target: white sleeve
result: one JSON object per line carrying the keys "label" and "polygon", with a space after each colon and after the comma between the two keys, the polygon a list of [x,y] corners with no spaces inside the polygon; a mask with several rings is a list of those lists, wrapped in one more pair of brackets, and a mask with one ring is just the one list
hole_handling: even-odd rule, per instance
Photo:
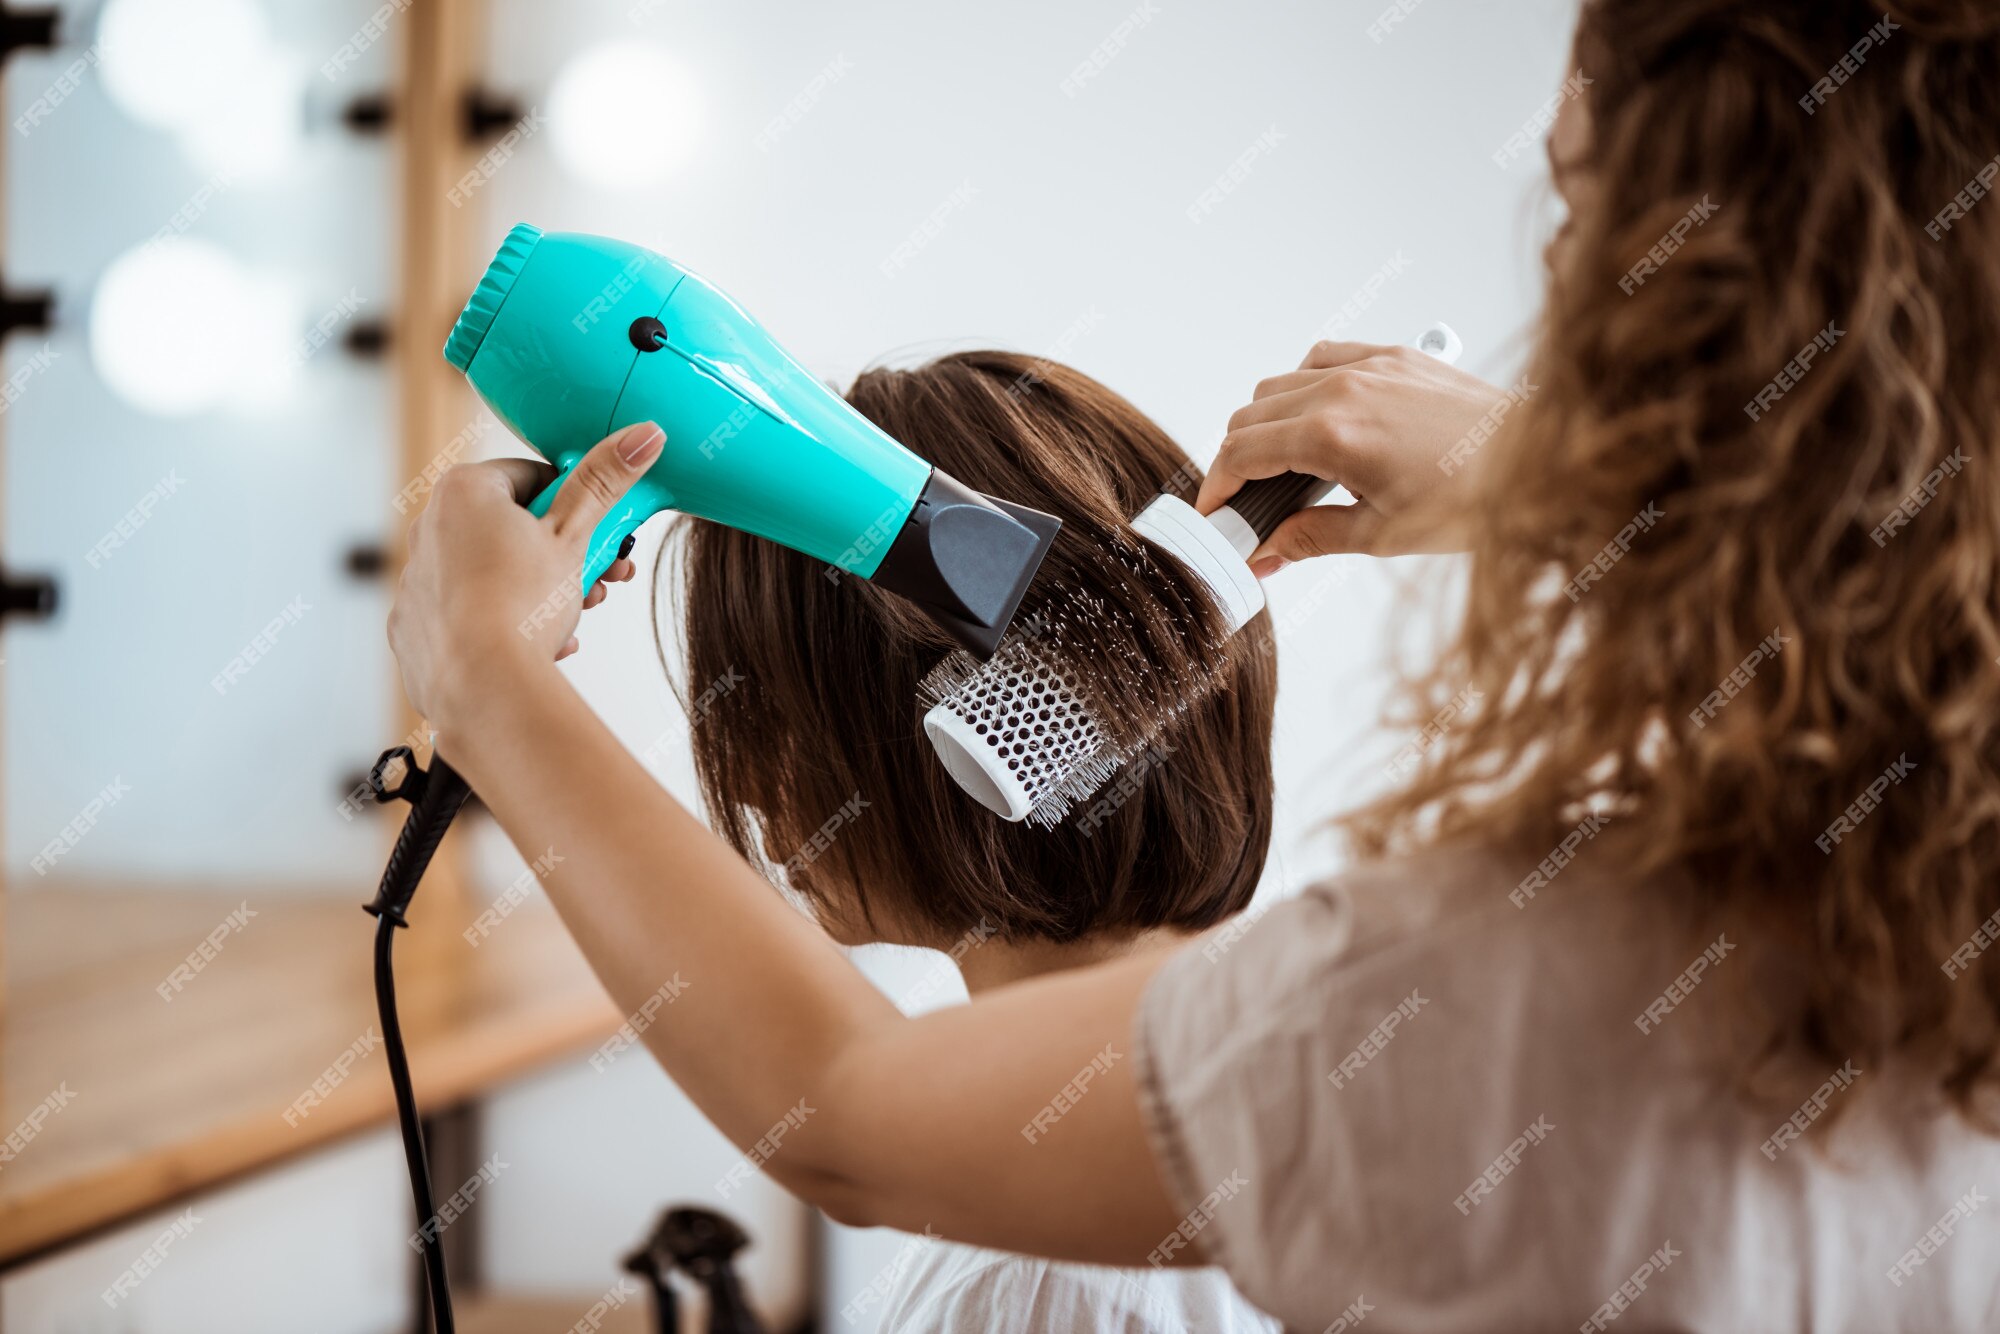
{"label": "white sleeve", "polygon": [[[880,1334],[1040,1334],[1056,1330],[1081,1334],[1171,1334],[1276,1330],[1238,1298],[1219,1271],[1158,1272],[1049,1262],[1034,1258],[946,1245],[911,1268],[885,1316]],[[1198,1311],[1182,1298],[1183,1288],[1208,1289]]]}

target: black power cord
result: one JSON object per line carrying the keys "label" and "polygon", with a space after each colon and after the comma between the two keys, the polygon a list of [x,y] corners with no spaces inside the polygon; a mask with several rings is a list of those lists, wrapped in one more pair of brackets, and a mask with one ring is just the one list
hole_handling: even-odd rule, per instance
{"label": "black power cord", "polygon": [[[400,745],[381,754],[368,778],[379,802],[405,800],[412,806],[387,864],[375,899],[364,908],[378,919],[374,956],[375,986],[383,1041],[392,1080],[418,1223],[417,1237],[423,1258],[435,1334],[454,1334],[454,1323],[441,1240],[432,1198],[427,1157],[396,1006],[391,954],[395,931],[407,925],[406,912],[423,874],[449,826],[470,795],[469,786],[447,763],[435,757],[428,772],[418,768],[410,748]],[[404,776],[394,789],[385,785],[386,768],[400,760]]]}
{"label": "black power cord", "polygon": [[[407,745],[384,751],[370,771],[369,784],[379,802],[408,801],[412,807],[389,858],[376,898],[364,908],[378,919],[374,958],[374,976],[381,1031],[392,1081],[418,1225],[416,1234],[423,1258],[434,1334],[454,1334],[455,1326],[424,1141],[396,1005],[391,953],[396,930],[407,926],[406,913],[423,874],[450,825],[471,794],[467,783],[443,760],[434,758],[429,771],[419,769]],[[678,1266],[706,1290],[709,1301],[708,1328],[712,1334],[764,1334],[764,1327],[750,1307],[731,1261],[750,1239],[731,1219],[702,1208],[682,1207],[666,1211],[648,1242],[625,1260],[627,1271],[647,1277],[655,1292],[661,1329],[679,1329],[679,1308],[666,1276]],[[387,769],[400,762],[403,776],[393,789],[385,781]]]}
{"label": "black power cord", "polygon": [[[412,1189],[431,1310],[433,1334],[456,1334],[446,1269],[431,1191],[428,1160],[396,1008],[391,952],[395,930],[407,926],[406,913],[422,877],[452,821],[471,794],[469,786],[446,762],[434,755],[429,771],[419,768],[409,745],[385,749],[370,770],[369,786],[380,804],[402,799],[412,806],[387,863],[375,899],[363,908],[378,919],[374,959],[376,995],[383,1041],[398,1108],[398,1117]],[[385,780],[390,765],[401,763],[403,777],[392,789]],[[618,551],[619,560],[630,556],[637,537],[628,533]]]}

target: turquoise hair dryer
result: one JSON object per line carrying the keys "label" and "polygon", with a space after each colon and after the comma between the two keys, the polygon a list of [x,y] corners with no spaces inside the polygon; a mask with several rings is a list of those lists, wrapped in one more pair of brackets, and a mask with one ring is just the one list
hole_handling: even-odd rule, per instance
{"label": "turquoise hair dryer", "polygon": [[941,472],[875,426],[810,374],[735,302],[705,280],[658,254],[627,242],[518,225],[511,230],[449,334],[443,354],[510,430],[560,470],[529,507],[540,516],[583,455],[604,436],[626,425],[653,420],[667,432],[663,454],[595,530],[581,577],[586,591],[614,560],[639,524],[662,510],[679,510],[765,537],[906,596],[958,642],[982,658],[992,655],[1061,524],[1054,516],[978,493]]}

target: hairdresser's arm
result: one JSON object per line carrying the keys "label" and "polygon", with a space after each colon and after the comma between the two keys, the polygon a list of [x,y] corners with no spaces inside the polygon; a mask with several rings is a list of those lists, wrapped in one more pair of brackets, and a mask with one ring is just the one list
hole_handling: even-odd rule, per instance
{"label": "hairdresser's arm", "polygon": [[1236,412],[1195,503],[1204,514],[1224,504],[1246,481],[1291,471],[1342,482],[1360,503],[1310,507],[1287,519],[1250,557],[1260,577],[1291,561],[1342,551],[1386,555],[1459,549],[1455,528],[1468,472],[1479,445],[1525,391],[1508,392],[1413,348],[1321,341],[1310,350],[1298,370],[1260,382],[1252,402]]}
{"label": "hairdresser's arm", "polygon": [[[573,603],[550,623],[547,598],[562,606],[596,519],[658,452],[658,443],[630,433],[594,450],[564,489],[546,521],[532,519],[516,502],[546,480],[546,470],[524,463],[472,465],[446,475],[416,528],[390,631],[411,699],[438,730],[440,750],[464,775],[527,858],[557,854],[545,887],[620,1009],[655,1014],[642,1039],[675,1080],[737,1145],[794,1192],[844,1221],[885,1225],[1058,1257],[1140,1264],[1178,1223],[1146,1146],[1128,1057],[1132,1018],[1155,961],[1126,962],[1008,988],[971,1006],[908,1020],[757,874],[667,794],[608,731],[552,664],[576,619]],[[1031,1144],[1022,1129],[1109,1046],[1115,1057],[1053,1127]]]}

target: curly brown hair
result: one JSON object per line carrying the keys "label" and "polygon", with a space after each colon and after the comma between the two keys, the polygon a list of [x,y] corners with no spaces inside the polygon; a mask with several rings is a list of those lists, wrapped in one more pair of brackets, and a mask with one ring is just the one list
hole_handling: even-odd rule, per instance
{"label": "curly brown hair", "polygon": [[1764,1053],[1914,1059],[1974,1124],[2000,1128],[2000,948],[2000,764],[2000,453],[2000,200],[1983,200],[2000,172],[2000,5],[1954,0],[1867,5],[1846,0],[1585,0],[1577,40],[1585,129],[1551,150],[1572,211],[1546,256],[1550,291],[1527,377],[1536,390],[1477,455],[1466,614],[1441,662],[1416,683],[1413,716],[1427,716],[1470,683],[1485,703],[1438,739],[1410,783],[1344,822],[1370,855],[1465,837],[1540,858],[1585,821],[1608,816],[1615,854],[1636,871],[1684,870],[1708,913],[1757,921],[1801,968],[1807,992],[1788,1014],[1740,1019]]}

